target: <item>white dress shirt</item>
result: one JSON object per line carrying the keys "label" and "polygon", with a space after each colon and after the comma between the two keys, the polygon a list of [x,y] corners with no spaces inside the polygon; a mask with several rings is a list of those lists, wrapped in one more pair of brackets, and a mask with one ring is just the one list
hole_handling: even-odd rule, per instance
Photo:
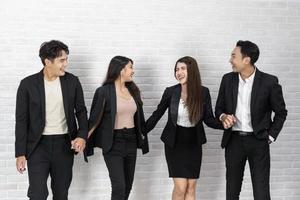
{"label": "white dress shirt", "polygon": [[232,130],[235,131],[253,132],[253,128],[251,122],[251,111],[250,107],[251,99],[251,95],[254,78],[256,70],[255,70],[253,74],[249,77],[244,80],[242,78],[240,74],[239,73],[239,78],[238,93],[236,110],[235,115],[237,122],[233,125]]}
{"label": "white dress shirt", "polygon": [[181,99],[180,98],[179,107],[178,105],[178,110],[177,125],[184,127],[194,127],[195,125],[196,124],[192,124],[189,119],[189,115],[187,107],[185,105],[183,100]]}

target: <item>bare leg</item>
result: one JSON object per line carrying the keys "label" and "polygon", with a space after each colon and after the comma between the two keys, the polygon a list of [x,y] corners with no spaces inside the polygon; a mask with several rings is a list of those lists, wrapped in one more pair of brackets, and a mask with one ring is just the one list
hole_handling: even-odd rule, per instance
{"label": "bare leg", "polygon": [[185,196],[187,191],[188,179],[184,178],[173,178],[174,183],[174,187],[172,195],[172,200],[184,200],[185,198]]}
{"label": "bare leg", "polygon": [[196,187],[197,179],[187,179],[188,184],[187,186],[187,190],[185,198],[185,200],[196,200]]}

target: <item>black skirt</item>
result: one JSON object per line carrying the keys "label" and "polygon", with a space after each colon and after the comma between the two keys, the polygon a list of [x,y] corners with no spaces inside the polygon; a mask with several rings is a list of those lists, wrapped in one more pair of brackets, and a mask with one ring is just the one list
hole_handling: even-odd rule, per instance
{"label": "black skirt", "polygon": [[199,177],[201,165],[202,155],[202,146],[197,143],[196,127],[183,127],[177,125],[176,132],[176,139],[174,148],[168,147],[170,146],[165,145],[165,155],[168,167],[169,177],[177,178],[181,178],[198,179]]}

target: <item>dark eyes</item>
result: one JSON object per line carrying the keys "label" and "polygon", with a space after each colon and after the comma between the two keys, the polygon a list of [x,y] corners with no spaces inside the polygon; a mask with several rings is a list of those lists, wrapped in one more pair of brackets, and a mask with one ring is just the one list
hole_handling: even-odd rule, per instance
{"label": "dark eyes", "polygon": [[187,70],[186,69],[185,67],[180,67],[182,68],[176,68],[175,71],[179,71],[179,69],[183,70]]}

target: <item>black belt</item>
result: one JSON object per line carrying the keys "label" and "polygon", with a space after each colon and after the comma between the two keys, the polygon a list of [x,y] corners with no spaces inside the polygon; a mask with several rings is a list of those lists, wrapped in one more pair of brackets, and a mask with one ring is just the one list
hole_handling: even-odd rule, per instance
{"label": "black belt", "polygon": [[233,133],[238,135],[241,136],[248,136],[253,135],[253,132],[237,131],[233,131]]}
{"label": "black belt", "polygon": [[114,129],[113,133],[118,135],[118,134],[122,135],[120,134],[125,134],[129,135],[134,134],[135,136],[135,127],[131,128],[126,128],[126,127],[122,129]]}
{"label": "black belt", "polygon": [[69,135],[67,132],[66,134],[62,134],[50,135],[42,135],[42,138],[47,139],[55,139],[68,138],[69,136]]}

